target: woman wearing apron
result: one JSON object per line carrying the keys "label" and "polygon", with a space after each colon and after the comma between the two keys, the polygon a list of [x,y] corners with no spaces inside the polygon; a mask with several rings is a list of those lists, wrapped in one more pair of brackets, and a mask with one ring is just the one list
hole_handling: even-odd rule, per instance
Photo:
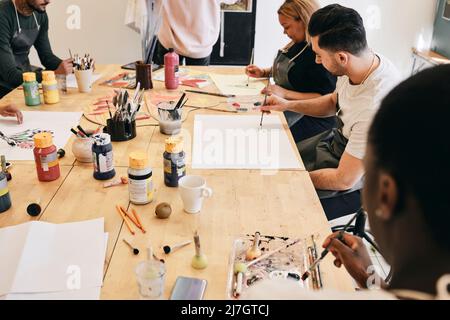
{"label": "woman wearing apron", "polygon": [[[286,0],[278,11],[279,21],[284,29],[284,33],[293,41],[279,51],[272,68],[263,69],[251,64],[246,68],[246,72],[249,76],[259,78],[273,76],[276,85],[270,85],[263,93],[267,91],[289,100],[304,100],[319,97],[334,92],[336,85],[336,77],[332,76],[322,65],[316,64],[315,55],[309,44],[306,29],[311,16],[319,7],[315,0]],[[295,141],[299,142],[335,127],[335,117],[325,118],[315,118],[287,111],[285,115]]]}

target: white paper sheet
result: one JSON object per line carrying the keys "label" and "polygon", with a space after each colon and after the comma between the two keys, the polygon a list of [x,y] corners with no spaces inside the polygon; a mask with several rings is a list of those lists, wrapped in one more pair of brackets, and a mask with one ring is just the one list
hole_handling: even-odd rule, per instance
{"label": "white paper sheet", "polygon": [[252,78],[250,78],[249,86],[247,86],[248,82],[248,78],[246,74],[238,75],[209,74],[211,78],[222,94],[233,94],[238,96],[247,95],[259,95],[264,88],[268,84],[261,80]]}
{"label": "white paper sheet", "polygon": [[[66,82],[67,80],[66,84],[67,88],[78,88],[78,87],[75,75],[73,74],[69,74],[71,75],[67,75]],[[93,84],[102,77],[102,74],[95,74],[94,72],[92,79],[92,84]]]}
{"label": "white paper sheet", "polygon": [[0,229],[0,243],[6,243],[11,245],[0,247],[0,296],[11,294],[50,293],[89,289],[101,287],[103,282],[103,272],[105,257],[106,237],[104,231],[104,218],[94,220],[56,225],[43,222],[31,222],[17,226]]}
{"label": "white paper sheet", "polygon": [[[18,125],[16,120],[11,118],[0,118],[0,129],[4,134],[8,136],[22,132],[29,129],[39,129],[53,132],[53,142],[57,148],[64,148],[66,145],[72,134],[70,130],[71,127],[78,125],[82,114],[81,112],[50,112],[38,111],[36,112],[29,111],[23,112],[24,122],[20,125]],[[22,148],[18,146],[12,147],[7,144],[4,140],[0,139],[0,154],[5,155],[7,160],[34,160],[33,150]]]}
{"label": "white paper sheet", "polygon": [[263,128],[260,130],[260,116],[230,116],[196,115],[194,126],[194,139],[192,157],[192,169],[258,169],[267,170],[290,169],[303,169],[298,158],[298,151],[294,149],[286,133],[279,116],[269,115],[264,116]]}
{"label": "white paper sheet", "polygon": [[99,300],[101,293],[101,287],[94,287],[85,289],[66,291],[61,292],[41,293],[33,293],[11,294],[1,297],[0,296],[0,300]]}

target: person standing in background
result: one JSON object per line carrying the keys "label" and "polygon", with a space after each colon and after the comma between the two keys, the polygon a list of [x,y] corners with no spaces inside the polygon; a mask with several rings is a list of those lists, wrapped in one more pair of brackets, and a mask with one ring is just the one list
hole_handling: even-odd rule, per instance
{"label": "person standing in background", "polygon": [[[50,70],[54,70],[56,74],[70,74],[73,70],[72,59],[62,60],[53,54],[48,36],[49,22],[46,10],[47,5],[50,4],[50,0],[0,0],[0,98],[19,86],[23,83],[22,73],[27,72],[35,72],[41,70],[30,65],[29,56],[31,47],[34,46],[44,67]],[[36,78],[41,81],[41,75],[39,71]]]}
{"label": "person standing in background", "polygon": [[155,55],[153,60],[155,64],[164,65],[164,56],[172,47],[180,57],[180,62],[184,60],[186,65],[209,65],[213,47],[218,39],[220,31],[220,19],[221,3],[234,4],[238,0],[163,0],[162,19],[162,24],[158,36]]}

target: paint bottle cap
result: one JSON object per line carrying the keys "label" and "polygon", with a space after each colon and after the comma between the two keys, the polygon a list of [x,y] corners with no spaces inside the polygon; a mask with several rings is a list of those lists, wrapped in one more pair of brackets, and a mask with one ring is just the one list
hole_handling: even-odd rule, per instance
{"label": "paint bottle cap", "polygon": [[49,82],[51,81],[55,81],[56,79],[54,71],[43,71],[42,73],[42,77],[43,81]]}
{"label": "paint bottle cap", "polygon": [[111,137],[109,134],[105,133],[98,133],[100,134],[95,134],[93,137],[94,140],[96,145],[102,146],[107,145],[111,143]]}
{"label": "paint bottle cap", "polygon": [[181,153],[183,150],[183,145],[184,141],[182,136],[174,136],[176,137],[171,137],[166,139],[165,144],[165,148],[166,152],[171,153]]}
{"label": "paint bottle cap", "polygon": [[129,164],[130,168],[135,169],[143,169],[147,168],[149,164],[149,160],[147,155],[146,153],[141,151],[136,151],[138,152],[134,152],[130,153],[129,158]]}
{"label": "paint bottle cap", "polygon": [[26,82],[32,82],[36,81],[36,74],[33,72],[26,72],[28,73],[23,73],[23,80]]}
{"label": "paint bottle cap", "polygon": [[47,148],[53,145],[52,136],[52,134],[47,132],[43,132],[45,133],[39,133],[35,135],[34,136],[34,144],[36,148]]}

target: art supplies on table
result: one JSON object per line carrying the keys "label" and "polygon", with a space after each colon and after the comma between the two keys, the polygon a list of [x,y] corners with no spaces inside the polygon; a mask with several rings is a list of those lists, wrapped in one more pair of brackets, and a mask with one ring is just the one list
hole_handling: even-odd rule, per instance
{"label": "art supplies on table", "polygon": [[179,84],[179,77],[178,73],[179,67],[179,55],[175,52],[173,48],[169,48],[168,52],[164,56],[164,62],[165,84],[165,88],[169,90],[175,90],[178,88]]}
{"label": "art supplies on table", "polygon": [[0,172],[0,214],[8,210],[9,210],[12,205],[8,186],[7,177],[3,170],[1,171]]}
{"label": "art supplies on table", "polygon": [[54,145],[60,148],[64,148],[69,140],[71,135],[70,128],[78,124],[82,115],[82,112],[52,112],[41,111],[37,112],[23,112],[24,122],[18,126],[17,122],[6,118],[0,119],[1,128],[0,139],[0,154],[4,154],[9,161],[18,160],[23,160],[34,161],[34,156],[32,150],[34,146],[33,138],[36,133],[47,132],[52,133]]}
{"label": "art supplies on table", "polygon": [[54,71],[43,71],[42,74],[42,85],[44,101],[45,104],[55,104],[59,102],[60,100],[59,94],[58,85]]}
{"label": "art supplies on table", "polygon": [[322,283],[320,271],[316,269],[313,277],[307,281],[302,281],[301,276],[308,268],[317,255],[315,236],[308,239],[298,239],[263,235],[259,235],[258,244],[262,254],[256,258],[248,260],[248,251],[255,245],[255,235],[245,235],[234,240],[229,262],[229,267],[227,285],[227,294],[229,299],[239,299],[242,293],[256,283],[264,279],[287,279],[296,282],[300,288],[312,290],[318,290],[322,288]]}
{"label": "art supplies on table", "polygon": [[82,57],[77,54],[76,53],[73,57],[73,65],[75,70],[82,71],[92,69],[96,68],[95,67],[95,63],[94,59],[90,57],[90,54],[86,54],[84,55],[86,56]]}
{"label": "art supplies on table", "polygon": [[152,89],[153,89],[152,72],[152,68],[151,64],[146,64],[142,61],[137,61],[136,64],[136,81],[141,84],[141,89],[147,90]]}
{"label": "art supplies on table", "polygon": [[[179,84],[183,86],[187,86],[195,88],[203,88],[212,84],[212,81],[208,74],[202,73],[195,70],[182,67],[179,67],[178,74],[179,80]],[[155,72],[153,76],[153,80],[158,81],[165,82],[165,74],[164,70],[160,70],[162,71]]]}
{"label": "art supplies on table", "polygon": [[132,89],[136,87],[136,73],[127,72],[123,72],[101,83],[100,84],[100,85],[107,86],[115,88],[121,88]]}
{"label": "art supplies on table", "polygon": [[259,79],[250,78],[249,82],[246,74],[238,75],[211,74],[210,74],[211,79],[213,80],[215,84],[222,94],[230,95],[231,94],[238,96],[243,95],[259,95],[266,86],[263,80]]}
{"label": "art supplies on table", "polygon": [[34,136],[34,143],[35,147],[33,151],[34,155],[38,179],[42,182],[48,182],[56,180],[60,177],[60,170],[57,149],[53,142],[53,138],[51,133],[46,132],[44,133],[39,133]]}
{"label": "art supplies on table", "polygon": [[60,224],[54,224],[43,222],[30,222],[15,226],[0,229],[0,243],[9,243],[0,250],[0,269],[2,273],[0,280],[0,299],[10,299],[69,298],[74,295],[81,299],[99,299],[100,289],[103,283],[103,274],[107,243],[107,235],[104,230],[104,218],[80,222]]}
{"label": "art supplies on table", "polygon": [[110,115],[110,119],[107,120],[107,125],[106,130],[111,136],[111,140],[116,142],[121,141],[127,141],[136,137],[136,116],[140,109],[143,102],[145,91],[140,89],[140,85],[139,82],[133,96],[130,95],[127,90],[121,89],[116,96],[113,97],[112,107],[114,111],[114,116],[109,107],[109,102],[107,102]]}
{"label": "art supplies on table", "polygon": [[23,86],[22,84],[25,99],[25,103],[26,105],[31,107],[35,106],[39,106],[41,103],[41,101],[39,89],[39,84],[36,79],[36,74],[33,72],[26,72],[28,73],[23,73]]}
{"label": "art supplies on table", "polygon": [[144,205],[149,203],[153,201],[154,190],[153,183],[153,173],[152,169],[149,164],[149,159],[147,153],[143,151],[138,151],[130,153],[129,158],[128,178],[129,198],[131,203],[139,205]]}
{"label": "art supplies on table", "polygon": [[256,115],[222,116],[215,115],[195,115],[192,160],[192,169],[232,169],[236,170],[249,169],[272,170],[299,170],[303,169],[295,144],[289,140],[286,129],[281,120],[279,115],[266,116],[264,129],[260,129],[259,125],[260,117]]}
{"label": "art supplies on table", "polygon": [[184,147],[184,139],[180,136],[175,136],[165,140],[165,151],[163,155],[164,171],[164,182],[166,186],[171,187],[178,187],[180,179],[186,175],[186,167]]}
{"label": "art supplies on table", "polygon": [[116,172],[114,168],[113,152],[113,148],[111,142],[111,138],[109,134],[103,133],[98,133],[91,138],[95,141],[92,146],[93,161],[94,167],[94,178],[98,180],[107,180],[111,179],[115,176]]}
{"label": "art supplies on table", "polygon": [[158,107],[159,121],[160,133],[167,135],[175,135],[180,133],[182,124],[182,114],[183,108],[188,100],[187,97],[185,101],[186,94],[184,92],[183,94],[177,103],[173,102],[161,102],[156,106]]}

